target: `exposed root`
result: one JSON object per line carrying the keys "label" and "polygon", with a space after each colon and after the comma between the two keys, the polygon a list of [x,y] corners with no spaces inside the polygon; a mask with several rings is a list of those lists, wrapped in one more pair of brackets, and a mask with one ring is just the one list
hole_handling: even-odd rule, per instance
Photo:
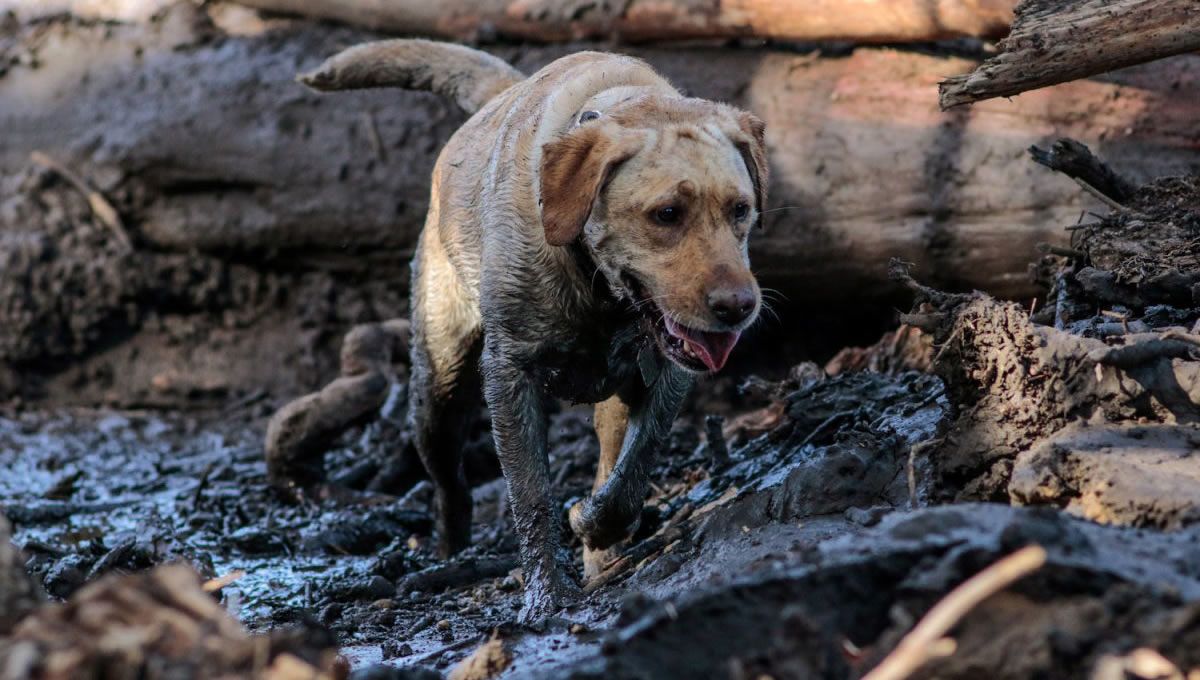
{"label": "exposed root", "polygon": [[864,676],[862,680],[904,680],[930,659],[947,656],[955,651],[954,641],[945,636],[959,621],[982,601],[1043,566],[1047,556],[1045,550],[1038,546],[1029,546],[997,562],[954,589],[931,610],[878,666]]}

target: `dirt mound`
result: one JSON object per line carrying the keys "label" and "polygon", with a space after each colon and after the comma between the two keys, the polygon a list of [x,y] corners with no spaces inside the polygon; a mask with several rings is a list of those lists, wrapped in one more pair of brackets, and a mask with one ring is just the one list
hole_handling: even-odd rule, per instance
{"label": "dirt mound", "polygon": [[[895,275],[917,293],[918,308],[906,319],[930,332],[939,349],[932,367],[945,381],[956,416],[921,457],[933,469],[934,497],[1055,504],[1098,520],[1138,526],[1174,527],[1196,521],[1200,508],[1186,481],[1200,474],[1189,455],[1200,439],[1200,335],[1195,333],[1200,316],[1200,269],[1198,263],[1200,184],[1195,178],[1164,178],[1139,189],[1113,188],[1113,212],[1099,221],[1075,227],[1071,249],[1055,249],[1032,270],[1050,289],[1046,304],[1036,311],[980,295],[946,295],[921,286],[894,264]],[[1058,143],[1055,153],[1078,150],[1068,142]]]}
{"label": "dirt mound", "polygon": [[1200,664],[1195,644],[1200,638],[1200,584],[1189,564],[1197,532],[1164,535],[1101,527],[1051,511],[971,504],[892,514],[868,531],[823,542],[792,566],[711,589],[669,604],[657,604],[636,619],[607,633],[599,653],[563,668],[519,674],[514,677],[626,678],[680,676],[703,678],[850,678],[873,666],[932,604],[957,584],[1005,554],[1029,544],[1040,544],[1050,553],[1047,565],[1002,595],[990,599],[957,626],[955,656],[928,665],[918,677],[965,678],[1088,677],[1101,657],[1149,644],[1183,668]]}

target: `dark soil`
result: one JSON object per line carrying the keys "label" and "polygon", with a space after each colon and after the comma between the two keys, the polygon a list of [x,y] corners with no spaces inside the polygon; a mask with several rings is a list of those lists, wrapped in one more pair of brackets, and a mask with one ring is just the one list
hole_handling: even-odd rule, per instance
{"label": "dark soil", "polygon": [[[325,177],[304,175],[305,163],[283,154],[266,165],[279,182],[311,192],[311,205],[274,195],[262,173],[214,186],[211,176],[238,176],[239,159],[179,151],[221,131],[180,119],[180,138],[144,145],[145,123],[105,110],[107,137],[74,141],[79,156],[131,153],[86,173],[133,222],[127,249],[62,176],[2,158],[0,221],[0,512],[0,656],[0,680],[20,669],[131,677],[265,677],[266,664],[300,663],[341,678],[340,652],[361,677],[437,677],[481,647],[465,677],[578,678],[852,678],[873,667],[938,599],[981,568],[1030,543],[1048,550],[1047,566],[975,609],[952,632],[958,651],[921,669],[917,678],[1092,678],[1139,648],[1151,648],[1185,670],[1200,666],[1200,328],[1200,184],[1195,177],[1164,178],[1121,194],[1120,208],[1075,225],[1031,270],[1043,293],[1035,306],[925,288],[921,271],[894,265],[893,274],[917,299],[903,326],[871,347],[846,349],[822,366],[798,359],[829,356],[852,339],[878,336],[881,300],[868,310],[804,310],[745,348],[733,374],[701,385],[659,457],[638,532],[577,605],[534,627],[515,624],[523,579],[486,415],[473,424],[467,464],[475,501],[473,547],[449,561],[435,557],[429,487],[406,442],[404,361],[371,367],[370,404],[322,431],[303,462],[320,482],[318,494],[280,494],[265,463],[268,422],[291,398],[320,390],[338,375],[341,336],[356,325],[403,317],[408,234],[379,240],[394,219],[411,232],[421,205],[375,210],[344,257],[330,254],[347,216],[319,214]],[[165,78],[192,62],[175,58],[200,44],[211,53],[201,80],[260,53],[280,74],[359,34],[341,29],[294,29],[246,40],[224,37],[201,16],[177,9],[156,23],[145,77]],[[437,144],[461,119],[442,104],[413,94],[384,132],[396,144],[341,169],[371,196],[422,192]],[[553,491],[566,507],[589,490],[598,452],[588,410],[562,407],[552,417]],[[82,36],[89,59],[111,58],[120,25],[48,23],[4,29],[0,64],[13,65]],[[256,119],[236,129],[246,145],[304,135],[313,100],[296,94],[294,118]],[[113,633],[124,654],[105,646],[118,621],[151,630],[167,621],[189,645]],[[246,111],[278,107],[282,94],[249,76],[239,81]],[[195,230],[196,216],[226,200],[219,213],[238,216],[223,233]],[[64,126],[79,131],[85,111],[55,111]],[[513,47],[513,61],[532,63],[550,56]],[[382,168],[382,156],[403,149],[403,167]],[[323,227],[298,238],[298,214]],[[213,597],[202,593],[205,580],[229,576]],[[381,113],[383,100],[363,98],[363,112]],[[328,136],[304,153],[331,154]],[[733,79],[713,85],[736,99]],[[138,156],[157,147],[179,154]],[[117,95],[136,98],[143,82]]]}

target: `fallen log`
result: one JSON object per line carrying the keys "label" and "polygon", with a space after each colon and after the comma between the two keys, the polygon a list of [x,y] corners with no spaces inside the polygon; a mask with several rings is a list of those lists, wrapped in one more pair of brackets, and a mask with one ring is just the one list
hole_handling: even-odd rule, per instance
{"label": "fallen log", "polygon": [[1000,54],[986,61],[971,72],[946,79],[939,86],[940,104],[943,109],[997,97],[1005,97],[1166,57],[1200,50],[1200,13],[1194,0],[1025,0],[1017,7],[1011,33],[999,44]]}
{"label": "fallen log", "polygon": [[[298,268],[377,272],[399,280],[425,216],[430,168],[442,144],[464,118],[451,104],[421,92],[310,93],[292,79],[342,47],[369,37],[311,25],[271,36],[213,38],[208,28],[183,37],[159,27],[92,27],[61,24],[37,48],[41,69],[14,68],[0,80],[0,123],[6,131],[0,174],[23,172],[34,149],[60,158],[106,194],[141,245],[176,252],[230,253]],[[764,279],[794,301],[869,298],[894,291],[882,265],[891,255],[914,261],[932,284],[1018,297],[1034,292],[1023,272],[1037,242],[1063,242],[1057,225],[1073,221],[1084,206],[1073,182],[1036,172],[1014,159],[1049,135],[1071,136],[1096,146],[1134,178],[1179,173],[1197,160],[1192,127],[1200,108],[1200,84],[1192,56],[1121,75],[1108,83],[1076,82],[1012,105],[980,106],[968,115],[940,113],[925,93],[940,74],[965,68],[967,60],[864,49],[837,60],[772,51],[632,49],[690,93],[745,105],[767,121],[773,181],[765,229],[752,239],[752,259]],[[527,74],[561,54],[562,50],[525,48],[513,64]],[[136,59],[129,44],[143,48]]]}
{"label": "fallen log", "polygon": [[[0,234],[0,395],[37,388],[75,403],[170,404],[256,393],[294,396],[310,392],[337,376],[336,341],[356,323],[405,315],[406,266],[428,205],[430,172],[439,149],[465,118],[454,104],[426,93],[380,90],[317,95],[293,79],[343,48],[378,36],[321,25],[279,23],[263,34],[229,35],[187,3],[148,25],[91,25],[61,20],[30,25],[6,44],[11,66],[0,78],[0,187]],[[978,289],[1011,299],[1040,294],[1025,271],[1040,242],[1063,246],[1082,209],[1100,208],[1070,180],[1021,161],[1028,146],[1071,135],[1091,145],[1133,181],[1185,172],[1197,162],[1194,122],[1200,109],[1200,57],[1182,56],[1111,75],[1104,82],[1080,81],[1022,97],[1015,105],[996,101],[958,112],[941,113],[929,93],[942,74],[966,70],[969,60],[865,48],[839,58],[772,50],[630,48],[690,94],[736,103],[765,118],[773,180],[763,228],[751,237],[751,260],[764,285],[776,289],[800,310],[833,310],[871,324],[870,314],[891,314],[885,298],[897,293],[883,266],[892,255],[914,262],[925,280],[943,289]],[[35,150],[62,164],[115,209],[133,246],[126,251],[74,187],[30,161]],[[568,52],[567,48],[506,47],[495,52],[525,74]]]}
{"label": "fallen log", "polygon": [[368,29],[408,35],[424,35],[459,41],[489,42],[498,38],[550,43],[586,39],[611,39],[631,43],[672,40],[726,38],[752,38],[803,41],[845,40],[865,43],[924,42],[968,36],[997,38],[1006,32],[1012,19],[1014,0],[774,0],[634,0],[627,2],[561,2],[557,0],[450,0],[434,3],[420,0],[236,0],[242,4],[264,10],[339,21]]}

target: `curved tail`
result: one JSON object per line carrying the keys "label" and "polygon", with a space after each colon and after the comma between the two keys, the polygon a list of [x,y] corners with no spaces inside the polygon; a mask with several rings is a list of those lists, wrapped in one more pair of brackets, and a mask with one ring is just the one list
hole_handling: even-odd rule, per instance
{"label": "curved tail", "polygon": [[473,113],[483,107],[488,101],[513,85],[525,79],[524,75],[499,58],[483,52],[456,44],[416,39],[397,39],[367,43],[349,48],[329,58],[315,70],[298,76],[297,80],[314,89],[324,91],[389,87],[430,91],[451,98],[468,113]]}

